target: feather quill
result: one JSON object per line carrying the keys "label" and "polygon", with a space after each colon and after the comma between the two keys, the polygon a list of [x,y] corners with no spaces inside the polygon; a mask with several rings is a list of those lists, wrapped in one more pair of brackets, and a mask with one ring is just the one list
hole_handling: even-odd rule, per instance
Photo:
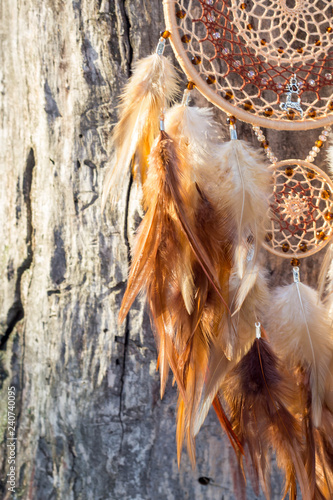
{"label": "feather quill", "polygon": [[273,346],[280,357],[286,360],[291,368],[300,365],[305,369],[310,369],[310,380],[312,399],[312,414],[314,425],[319,427],[321,419],[322,405],[324,400],[326,379],[329,372],[333,341],[329,321],[324,306],[320,301],[317,292],[304,284],[296,282],[290,285],[276,288],[271,294],[271,305],[267,315],[267,327]]}
{"label": "feather quill", "polygon": [[133,74],[126,85],[120,99],[119,112],[119,120],[113,130],[113,139],[114,154],[110,168],[105,178],[102,199],[102,209],[105,205],[107,199],[111,194],[111,203],[116,203],[123,186],[123,180],[132,163],[139,166],[141,181],[145,182],[147,167],[147,161],[153,142],[158,135],[159,129],[159,121],[161,110],[178,95],[178,79],[175,69],[165,56],[155,53],[137,62],[134,67]]}

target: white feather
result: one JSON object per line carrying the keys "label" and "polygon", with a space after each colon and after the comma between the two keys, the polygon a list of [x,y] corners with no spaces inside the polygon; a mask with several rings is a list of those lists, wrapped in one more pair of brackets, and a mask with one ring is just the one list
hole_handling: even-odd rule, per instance
{"label": "white feather", "polygon": [[299,364],[310,370],[310,381],[312,397],[312,410],[313,420],[316,427],[320,425],[321,420],[322,406],[325,394],[325,386],[332,354],[333,342],[330,325],[324,306],[320,301],[316,291],[302,283],[294,284],[277,288],[272,292],[270,301],[271,305],[266,318],[268,334],[277,352],[292,368]]}

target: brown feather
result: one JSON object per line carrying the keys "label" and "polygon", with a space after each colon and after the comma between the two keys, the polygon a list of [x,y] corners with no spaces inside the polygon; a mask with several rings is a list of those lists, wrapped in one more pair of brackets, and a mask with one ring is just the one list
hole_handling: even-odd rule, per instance
{"label": "brown feather", "polygon": [[[177,433],[178,459],[185,436],[191,461],[195,462],[194,428],[208,367],[210,353],[214,347],[213,339],[217,340],[227,325],[227,290],[231,260],[228,256],[228,243],[223,241],[225,228],[221,228],[220,215],[191,177],[191,163],[186,156],[187,150],[178,146],[163,130],[152,150],[149,160],[149,174],[143,188],[148,210],[140,224],[126,291],[124,295],[119,318],[123,320],[139,291],[145,290],[157,339],[159,351],[159,367],[161,378],[161,396],[164,392],[169,365],[172,370],[180,392]],[[187,280],[190,289],[185,292],[183,284]]]}
{"label": "brown feather", "polygon": [[257,338],[249,351],[229,374],[224,385],[224,396],[230,408],[231,414],[231,423],[243,446],[247,445],[255,468],[261,478],[263,488],[268,492],[268,473],[270,452],[271,448],[275,450],[279,467],[284,471],[286,483],[285,491],[295,491],[295,481],[297,477],[304,499],[310,500],[309,487],[305,469],[301,459],[303,450],[302,443],[301,427],[297,421],[287,409],[287,403],[293,400],[295,395],[290,385],[280,369],[279,362],[266,340]]}
{"label": "brown feather", "polygon": [[215,411],[220,423],[222,427],[226,433],[235,452],[238,453],[245,454],[241,443],[236,435],[233,430],[230,422],[223,408],[220,400],[218,396],[216,396],[213,401],[213,407]]}

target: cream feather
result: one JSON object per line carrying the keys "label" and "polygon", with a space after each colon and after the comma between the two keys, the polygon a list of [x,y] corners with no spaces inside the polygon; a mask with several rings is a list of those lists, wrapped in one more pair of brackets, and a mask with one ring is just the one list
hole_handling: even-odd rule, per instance
{"label": "cream feather", "polygon": [[244,278],[235,269],[230,278],[230,287],[229,291],[231,304],[234,304],[235,309],[232,315],[232,320],[236,334],[233,338],[230,355],[238,362],[246,353],[251,346],[255,338],[255,332],[254,323],[261,322],[269,303],[269,292],[266,273],[260,262],[257,262],[248,272],[244,271]]}
{"label": "cream feather", "polygon": [[221,169],[225,173],[224,184],[220,188],[223,194],[224,202],[226,206],[228,206],[232,216],[235,219],[237,231],[235,235],[236,245],[246,244],[250,236],[250,245],[254,244],[254,256],[256,256],[265,234],[265,223],[267,219],[268,206],[268,200],[271,188],[271,173],[268,171],[267,164],[262,154],[244,141],[236,140],[232,140],[221,145],[216,152],[220,161]]}
{"label": "cream feather", "polygon": [[113,130],[113,138],[114,154],[111,166],[105,178],[102,200],[102,207],[104,207],[108,196],[111,195],[111,202],[116,203],[123,186],[123,179],[130,167],[133,160],[139,166],[142,183],[145,179],[147,166],[147,161],[153,141],[158,136],[159,128],[159,120],[162,109],[178,95],[178,79],[175,69],[166,57],[155,53],[137,62],[134,67],[133,74],[126,85],[122,95],[119,110],[119,120]]}
{"label": "cream feather", "polygon": [[194,177],[201,168],[205,168],[211,162],[214,155],[214,148],[218,147],[221,136],[219,129],[219,125],[215,122],[213,109],[208,107],[200,108],[195,106],[191,107],[186,105],[180,104],[172,107],[166,112],[165,121],[165,127],[170,136],[177,139],[178,144],[187,147],[191,156],[191,160]]}
{"label": "cream feather", "polygon": [[219,201],[222,210],[233,222],[234,229],[231,238],[233,249],[233,266],[240,279],[238,290],[234,293],[233,308],[239,310],[240,304],[244,301],[246,294],[251,288],[259,250],[266,232],[269,203],[269,196],[271,189],[272,177],[262,153],[253,148],[244,141],[232,140],[217,147],[214,153],[219,162],[219,176],[214,168],[214,162],[212,162],[212,170],[211,177],[215,177],[215,182],[210,183],[210,195]]}
{"label": "cream feather", "polygon": [[320,301],[317,292],[302,283],[294,283],[287,286],[279,287],[272,292],[270,300],[271,306],[266,317],[268,334],[278,354],[293,367],[299,364],[310,371],[310,382],[312,397],[312,413],[314,425],[318,427],[321,421],[322,406],[325,394],[325,386],[330,364],[333,344],[330,325],[324,306]]}

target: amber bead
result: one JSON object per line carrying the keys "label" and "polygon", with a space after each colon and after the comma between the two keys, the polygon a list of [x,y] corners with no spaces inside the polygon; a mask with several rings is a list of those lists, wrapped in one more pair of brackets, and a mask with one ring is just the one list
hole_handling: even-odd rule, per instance
{"label": "amber bead", "polygon": [[333,221],[333,212],[327,212],[324,217],[325,217],[325,220],[329,221]]}
{"label": "amber bead", "polygon": [[317,231],[316,236],[318,240],[323,241],[327,239],[327,236],[325,232],[323,231]]}
{"label": "amber bead", "polygon": [[315,42],[315,46],[320,46],[321,44],[321,42],[318,38]]}
{"label": "amber bead", "polygon": [[315,111],[312,107],[308,112],[308,117],[311,118],[315,118],[316,116],[316,109]]}
{"label": "amber bead", "polygon": [[197,65],[201,64],[201,57],[199,56],[196,56],[192,57],[191,61],[193,65]]}
{"label": "amber bead", "polygon": [[264,147],[262,148],[267,149],[269,146],[269,142],[266,140],[261,142],[261,147]]}
{"label": "amber bead", "polygon": [[326,32],[329,33],[331,33],[333,29],[333,28],[329,26],[329,27],[326,28]]}
{"label": "amber bead", "polygon": [[282,247],[282,251],[285,253],[287,253],[289,251],[290,247],[291,246],[287,243],[283,243],[281,249]]}
{"label": "amber bead", "polygon": [[232,92],[230,91],[226,91],[224,97],[227,100],[232,100],[234,97]]}
{"label": "amber bead", "polygon": [[260,41],[261,45],[265,46],[267,42],[266,41],[265,39],[261,39],[261,43]]}
{"label": "amber bead", "polygon": [[297,268],[300,264],[300,260],[296,258],[292,258],[290,262],[293,267],[296,267],[297,265]]}
{"label": "amber bead", "polygon": [[307,173],[307,178],[310,179],[310,180],[315,178],[316,173],[312,170],[308,172]]}
{"label": "amber bead", "polygon": [[246,111],[249,111],[253,109],[253,105],[251,101],[245,101],[243,106]]}
{"label": "amber bead", "polygon": [[236,118],[233,116],[228,116],[226,120],[227,124],[230,125],[235,125],[236,122]]}
{"label": "amber bead", "polygon": [[289,177],[291,177],[293,175],[294,171],[295,170],[291,167],[287,167],[285,170],[285,175]]}
{"label": "amber bead", "polygon": [[251,31],[252,29],[253,31],[253,27],[252,24],[247,24],[247,29]]}
{"label": "amber bead", "polygon": [[266,242],[268,242],[272,241],[273,238],[272,233],[266,233],[265,238]]}
{"label": "amber bead", "polygon": [[206,80],[207,84],[211,85],[216,83],[216,78],[214,76],[210,75],[206,77]]}
{"label": "amber bead", "polygon": [[302,47],[298,47],[297,50],[298,53],[302,54],[304,50]]}
{"label": "amber bead", "polygon": [[321,140],[317,140],[315,143],[316,146],[320,148],[323,144],[323,142]]}
{"label": "amber bead", "polygon": [[306,252],[308,248],[306,243],[302,242],[299,245],[299,247],[300,251],[304,253]]}
{"label": "amber bead", "polygon": [[328,105],[328,108],[331,112],[333,109],[333,101],[331,101]]}
{"label": "amber bead", "polygon": [[289,110],[287,114],[287,116],[289,120],[293,120],[295,116],[295,114],[296,114],[294,110]]}
{"label": "amber bead", "polygon": [[247,4],[245,3],[241,3],[240,6],[241,9],[244,10],[247,8]]}
{"label": "amber bead", "polygon": [[329,199],[331,194],[331,192],[327,189],[325,190],[323,190],[321,194],[321,198],[324,199]]}
{"label": "amber bead", "polygon": [[169,31],[165,30],[166,31],[161,31],[160,33],[160,37],[166,39],[170,37],[171,33]]}
{"label": "amber bead", "polygon": [[181,19],[185,18],[186,14],[187,13],[183,10],[180,10],[176,12],[176,16],[180,19]]}
{"label": "amber bead", "polygon": [[283,47],[279,47],[278,49],[278,53],[282,54],[283,52],[284,54],[284,50]]}
{"label": "amber bead", "polygon": [[273,115],[273,109],[271,108],[265,108],[264,111],[265,116],[269,117]]}
{"label": "amber bead", "polygon": [[191,39],[189,35],[185,34],[186,35],[183,35],[181,39],[183,43],[189,43]]}

